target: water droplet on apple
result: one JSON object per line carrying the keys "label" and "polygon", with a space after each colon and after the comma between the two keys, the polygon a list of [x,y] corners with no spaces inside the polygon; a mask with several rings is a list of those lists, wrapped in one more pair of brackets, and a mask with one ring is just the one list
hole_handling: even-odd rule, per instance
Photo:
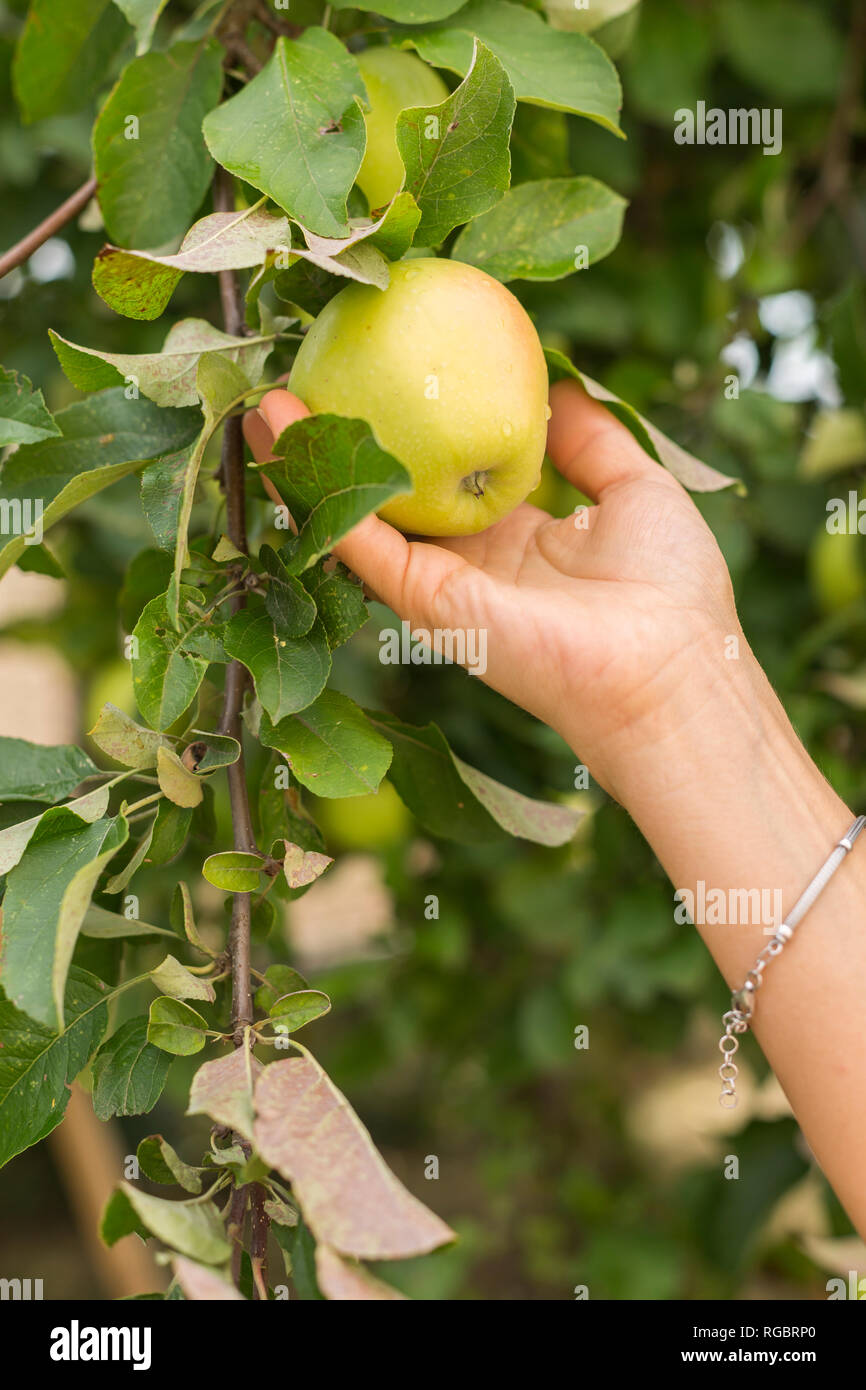
{"label": "water droplet on apple", "polygon": [[548,403],[544,409],[545,419],[549,421],[552,416],[552,409]]}
{"label": "water droplet on apple", "polygon": [[513,428],[512,424],[508,419],[502,422],[502,432],[506,437],[511,436],[513,432]]}

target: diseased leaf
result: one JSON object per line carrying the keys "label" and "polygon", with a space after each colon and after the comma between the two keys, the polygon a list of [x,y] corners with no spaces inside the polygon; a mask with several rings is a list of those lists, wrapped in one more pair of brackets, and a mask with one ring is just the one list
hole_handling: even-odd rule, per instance
{"label": "diseased leaf", "polygon": [[227,1279],[206,1266],[181,1256],[175,1256],[172,1262],[176,1277],[186,1299],[190,1301],[245,1301],[242,1294]]}
{"label": "diseased leaf", "polygon": [[318,879],[333,862],[333,858],[315,851],[306,851],[299,845],[284,841],[283,871],[289,887],[295,889],[306,886]]}
{"label": "diseased leaf", "polygon": [[[176,43],[168,50],[137,57],[126,67],[102,109],[93,130],[95,173],[99,182],[98,199],[109,235],[122,246],[159,247],[184,233],[203,199],[212,176],[213,165],[201,136],[201,121],[218,103],[222,86],[222,47],[214,41]],[[130,114],[137,124],[131,129]]]}
{"label": "diseased leaf", "polygon": [[406,172],[405,185],[422,211],[415,235],[421,245],[439,246],[452,229],[489,210],[502,196],[510,182],[509,139],[516,106],[514,92],[502,64],[482,43],[476,43],[469,72],[455,91],[441,104],[430,107],[413,107],[399,113],[396,129],[397,144]]}
{"label": "diseased leaf", "polygon": [[306,1051],[303,1056],[275,1062],[264,1068],[256,1081],[254,1142],[262,1157],[290,1181],[306,1222],[318,1240],[326,1242],[342,1253],[370,1259],[398,1259],[424,1254],[455,1238],[452,1230],[405,1189],[387,1167],[358,1117],[318,1064]]}
{"label": "diseased leaf", "polygon": [[166,996],[159,996],[150,1006],[146,1040],[167,1053],[183,1056],[193,1055],[205,1047],[207,1025],[206,1020],[196,1011],[182,1001]]}
{"label": "diseased leaf", "polygon": [[391,764],[392,752],[388,739],[375,729],[362,710],[347,697],[334,690],[325,690],[315,701],[300,713],[280,721],[273,721],[264,713],[258,735],[264,746],[276,748],[285,757],[290,769],[299,782],[322,797],[352,796],[376,790]]}
{"label": "diseased leaf", "polygon": [[560,279],[605,257],[619,243],[626,200],[594,178],[581,177],[548,179],[524,183],[510,190],[496,206],[465,228],[451,250],[454,259],[475,265],[502,282],[518,279],[546,281]]}
{"label": "diseased leaf", "polygon": [[[223,1264],[231,1256],[231,1246],[226,1238],[220,1214],[212,1203],[172,1201],[147,1194],[133,1184],[124,1181],[119,1187],[112,1202],[119,1196],[125,1198],[141,1225],[165,1244],[206,1264]],[[112,1245],[118,1237],[110,1238],[113,1233],[111,1226],[103,1217],[102,1235],[107,1244]]]}
{"label": "diseased leaf", "polygon": [[202,784],[197,776],[186,768],[173,750],[166,747],[159,747],[157,751],[157,774],[160,788],[166,796],[177,805],[183,807],[195,807],[201,803],[203,796]]}
{"label": "diseased leaf", "polygon": [[115,1115],[147,1114],[156,1104],[163,1091],[171,1064],[171,1056],[147,1041],[147,1019],[140,1017],[128,1019],[102,1046],[93,1061],[93,1108],[98,1118],[104,1121]]}
{"label": "diseased leaf", "polygon": [[74,965],[69,972],[64,1003],[65,1029],[58,1033],[31,1019],[0,994],[0,1160],[0,1166],[50,1133],[62,1120],[69,1096],[68,1086],[82,1070],[96,1049],[107,1027],[107,990],[103,982]]}
{"label": "diseased leaf", "polygon": [[72,745],[39,745],[15,738],[0,737],[0,802],[35,801],[57,802],[70,795],[83,780],[98,771],[91,759],[80,749]]}
{"label": "diseased leaf", "polygon": [[45,406],[42,391],[33,389],[31,381],[27,377],[0,366],[0,447],[10,444],[32,444],[61,434],[60,429]]}
{"label": "diseased leaf", "polygon": [[366,95],[357,65],[337,38],[322,27],[310,27],[295,41],[279,36],[269,62],[243,89],[204,118],[203,131],[209,150],[217,162],[264,193],[304,226],[324,236],[338,237],[348,235],[347,198],[361,164],[366,142],[364,121],[359,103]]}
{"label": "diseased leaf", "polygon": [[291,573],[300,574],[326,553],[359,521],[394,496],[412,492],[411,478],[404,466],[378,444],[369,426],[364,421],[327,414],[305,418],[285,430],[274,444],[275,461],[262,466],[262,471],[271,478],[295,518],[303,524],[290,556],[283,556]]}
{"label": "diseased leaf", "polygon": [[200,775],[208,774],[215,770],[227,767],[237,762],[241,751],[240,743],[230,736],[217,734],[208,731],[192,730],[192,741],[184,751],[184,758],[192,757],[191,769]]}
{"label": "diseased leaf", "polygon": [[197,405],[200,399],[196,379],[199,360],[205,352],[214,352],[239,365],[248,381],[255,384],[259,381],[264,364],[274,345],[274,335],[238,337],[227,334],[204,320],[189,318],[180,321],[171,328],[160,351],[149,353],[117,353],[78,345],[49,330],[52,346],[68,379],[81,391],[93,391],[117,385],[119,381],[134,384],[142,394],[163,407],[185,407]]}
{"label": "diseased leaf", "polygon": [[226,651],[245,665],[254,678],[257,695],[263,707],[276,721],[311,704],[324,688],[330,669],[330,652],[323,628],[318,623],[305,636],[294,638],[281,636],[279,628],[267,612],[250,607],[235,614],[227,625],[225,635]]}
{"label": "diseased leaf", "polygon": [[161,595],[147,604],[134,630],[134,635],[138,640],[138,657],[133,660],[133,678],[137,704],[142,714],[154,729],[167,729],[190,706],[211,661],[225,661],[225,653],[216,633],[195,615],[204,603],[202,592],[189,586],[181,586],[178,596],[182,630],[175,630],[171,622],[167,605],[167,595]]}
{"label": "diseased leaf", "polygon": [[426,827],[439,836],[473,842],[483,842],[502,838],[502,832],[549,846],[566,844],[574,835],[582,813],[558,804],[539,802],[514,791],[458,759],[435,723],[420,727],[406,725],[389,714],[367,711],[371,725],[393,744],[393,758],[388,775],[402,800]]}
{"label": "diseased leaf", "polygon": [[699,492],[711,492],[733,487],[743,491],[740,480],[717,471],[692,455],[665,435],[629,405],[604,387],[579,371],[564,354],[554,349],[545,349],[551,382],[568,377],[578,380],[590,396],[604,404],[633,435],[649,455],[664,466],[689,490]]}
{"label": "diseased leaf", "polygon": [[205,1114],[218,1123],[251,1140],[253,1127],[253,1090],[256,1078],[262,1071],[262,1064],[244,1048],[237,1048],[228,1056],[203,1064],[193,1078],[187,1115]]}
{"label": "diseased leaf", "polygon": [[152,1181],[165,1185],[178,1184],[188,1192],[198,1195],[202,1190],[202,1177],[203,1169],[193,1167],[185,1163],[162,1135],[151,1135],[142,1140],[139,1144],[136,1152],[139,1165],[144,1175]]}
{"label": "diseased leaf", "polygon": [[317,1278],[320,1289],[327,1299],[334,1301],[373,1301],[404,1300],[406,1296],[377,1278],[361,1265],[345,1259],[326,1243],[321,1242],[316,1245],[315,1257]]}
{"label": "diseased leaf", "polygon": [[441,26],[422,31],[402,31],[426,61],[464,75],[472,63],[473,43],[476,38],[486,45],[504,66],[518,100],[578,113],[620,136],[619,121],[621,90],[615,67],[602,48],[584,34],[553,31],[538,14],[506,0],[472,0]]}
{"label": "diseased leaf", "polygon": [[240,212],[213,213],[196,222],[186,235],[177,254],[163,256],[140,251],[127,250],[109,245],[102,248],[93,266],[93,284],[97,292],[114,311],[129,317],[149,320],[158,318],[168,303],[177,284],[184,273],[215,273],[221,270],[242,269],[264,264],[269,251],[290,248],[291,238],[287,218],[268,214],[255,205]]}
{"label": "diseased leaf", "polygon": [[129,29],[122,15],[110,0],[76,0],[73,5],[60,0],[32,0],[16,51],[13,72],[14,89],[24,120],[31,122],[62,112],[76,111],[88,103],[105,79],[105,72],[114,55],[129,35]]}
{"label": "diseased leaf", "polygon": [[63,1030],[63,1003],[66,979],[77,936],[100,871],[127,838],[128,830],[123,817],[86,823],[65,807],[55,807],[44,814],[21,858],[8,877],[3,906],[3,928],[0,960],[4,989],[15,1006],[51,1029]]}
{"label": "diseased leaf", "polygon": [[107,703],[100,712],[95,725],[88,735],[107,756],[129,768],[138,770],[155,767],[158,748],[172,746],[164,736],[136,723],[131,717],[114,705]]}
{"label": "diseased leaf", "polygon": [[324,569],[325,562],[320,561],[302,574],[301,581],[315,602],[319,618],[325,630],[329,645],[333,650],[346,642],[367,620],[369,615],[362,584],[351,578],[346,567],[338,563],[334,568]]}

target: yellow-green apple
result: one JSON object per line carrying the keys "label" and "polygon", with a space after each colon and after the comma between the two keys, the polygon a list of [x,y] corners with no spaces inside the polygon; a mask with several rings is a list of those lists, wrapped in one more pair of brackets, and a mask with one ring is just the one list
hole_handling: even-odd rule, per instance
{"label": "yellow-green apple", "polygon": [[317,801],[314,812],[316,820],[325,835],[329,845],[333,844],[344,850],[357,850],[383,848],[406,839],[412,824],[412,818],[390,782],[383,782],[376,793],[337,799],[322,799]]}
{"label": "yellow-green apple", "polygon": [[371,106],[365,114],[367,145],[365,155],[356,181],[366,196],[371,209],[377,209],[387,204],[402,186],[405,172],[396,139],[396,124],[399,111],[409,107],[440,105],[449,95],[447,86],[437,72],[412,53],[389,47],[373,47],[356,55]]}
{"label": "yellow-green apple", "polygon": [[832,533],[822,526],[813,539],[808,556],[808,567],[813,593],[823,611],[829,614],[838,611],[863,596],[866,591],[866,572],[863,565],[863,542],[857,531]]}
{"label": "yellow-green apple", "polygon": [[434,536],[455,536],[480,532],[512,511],[538,484],[544,454],[549,413],[547,368],[537,333],[525,310],[505,286],[475,267],[448,258],[415,258],[393,264],[388,289],[351,284],[327,304],[303,340],[288,385],[314,413],[331,413],[367,420],[381,445],[407,466],[415,490],[383,505],[379,515],[403,531]]}
{"label": "yellow-green apple", "polygon": [[617,57],[630,42],[636,27],[640,0],[581,0],[543,0],[550,25],[559,29],[589,34],[605,48],[611,56]]}

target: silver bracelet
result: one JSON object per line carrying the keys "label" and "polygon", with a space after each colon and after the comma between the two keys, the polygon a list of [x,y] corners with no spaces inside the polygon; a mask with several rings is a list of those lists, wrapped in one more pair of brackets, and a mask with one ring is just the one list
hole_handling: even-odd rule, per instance
{"label": "silver bracelet", "polygon": [[853,846],[854,842],[866,823],[866,816],[859,816],[836,846],[757,959],[753,967],[746,976],[743,986],[732,993],[730,1010],[723,1015],[724,1033],[718,1044],[724,1059],[718,1071],[723,1086],[718,1102],[723,1108],[734,1109],[738,1102],[735,1085],[738,1068],[732,1059],[739,1047],[739,1035],[748,1030],[755,1011],[757,990],[762,985],[763,973],[769,962],[780,954],[793,935],[794,930],[825,887]]}

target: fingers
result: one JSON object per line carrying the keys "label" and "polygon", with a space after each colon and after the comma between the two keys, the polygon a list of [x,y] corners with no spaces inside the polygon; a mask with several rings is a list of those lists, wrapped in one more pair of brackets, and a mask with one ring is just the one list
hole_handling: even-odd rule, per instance
{"label": "fingers", "polygon": [[599,501],[606,490],[618,484],[640,478],[666,476],[664,470],[647,455],[627,429],[601,404],[590,397],[575,380],[561,380],[552,387],[550,395],[552,414],[549,425],[547,450],[552,462],[568,481],[595,501]]}
{"label": "fingers", "polygon": [[466,563],[461,556],[436,543],[410,542],[398,531],[375,515],[369,515],[354,527],[334,549],[339,559],[360,577],[377,598],[403,618],[415,623],[440,626],[451,619],[446,588],[449,578],[455,571],[464,569]]}
{"label": "fingers", "polygon": [[243,432],[257,462],[261,463],[270,460],[273,443],[286,428],[309,415],[310,411],[300,398],[285,390],[275,389],[263,396],[258,408],[245,412],[243,419]]}

